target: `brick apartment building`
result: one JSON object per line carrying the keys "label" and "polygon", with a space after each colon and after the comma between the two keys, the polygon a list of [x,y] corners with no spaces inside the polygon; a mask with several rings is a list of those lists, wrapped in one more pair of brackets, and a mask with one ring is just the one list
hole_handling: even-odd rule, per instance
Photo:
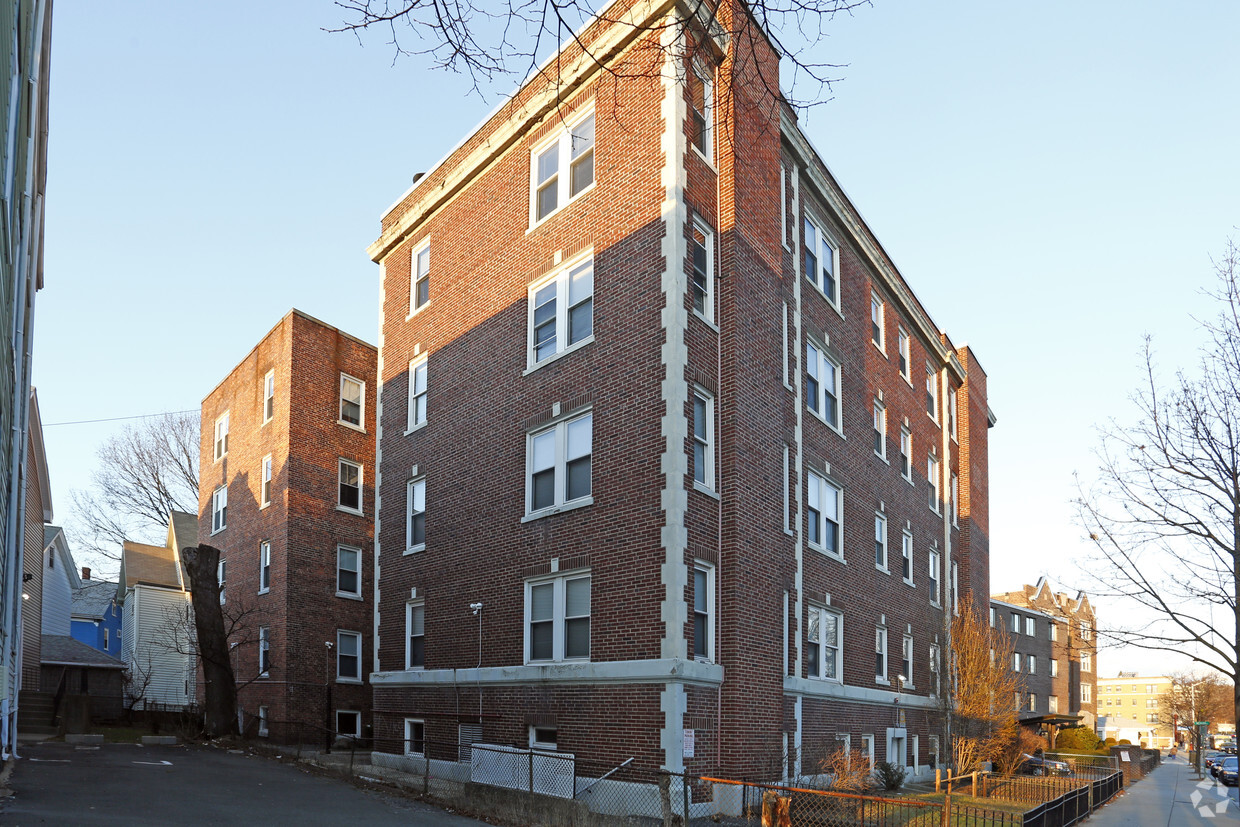
{"label": "brick apartment building", "polygon": [[1056,709],[1043,708],[1040,700],[1036,711],[1079,717],[1080,725],[1095,728],[1097,713],[1097,661],[1096,620],[1092,605],[1083,591],[1074,598],[1064,593],[1053,593],[1045,577],[1033,585],[1023,585],[1020,590],[991,596],[992,626],[996,619],[1008,624],[1005,628],[1012,632],[1012,620],[1019,617],[1022,628],[1014,637],[1017,652],[1036,654],[1035,648],[1045,649],[1042,638],[1047,638],[1051,670],[1041,678],[1050,678],[1049,684],[1029,674],[1027,659],[1022,670],[1027,676],[1028,691],[1038,693],[1040,697],[1055,698]]}
{"label": "brick apartment building", "polygon": [[1097,677],[1098,730],[1103,737],[1127,740],[1135,744],[1143,743],[1152,748],[1163,749],[1172,747],[1176,736],[1174,715],[1164,708],[1166,699],[1173,689],[1173,680],[1166,676],[1141,676],[1134,672],[1121,672],[1114,678]]}
{"label": "brick apartment building", "polygon": [[242,617],[233,639],[240,705],[257,720],[258,733],[281,739],[316,740],[328,726],[340,734],[363,735],[370,722],[370,693],[364,655],[373,630],[369,552],[373,539],[374,396],[376,348],[295,309],[287,314],[202,402],[199,541],[221,548],[221,597],[227,615]]}
{"label": "brick apartment building", "polygon": [[[720,4],[723,38],[702,33],[683,41],[660,22],[680,9],[619,2],[580,32],[580,43],[608,58],[605,72],[568,45],[546,73],[529,82],[388,209],[370,254],[382,267],[374,727],[379,749],[455,761],[461,741],[555,748],[603,770],[634,757],[637,766],[771,776],[816,771],[818,758],[842,744],[915,768],[926,768],[940,748],[939,671],[951,609],[973,594],[981,610],[989,590],[986,376],[973,353],[941,333],[782,102],[761,83],[730,83],[730,73],[777,72],[776,55],[765,39],[736,35],[750,25],[739,6]],[[632,11],[639,26],[605,22]]]}

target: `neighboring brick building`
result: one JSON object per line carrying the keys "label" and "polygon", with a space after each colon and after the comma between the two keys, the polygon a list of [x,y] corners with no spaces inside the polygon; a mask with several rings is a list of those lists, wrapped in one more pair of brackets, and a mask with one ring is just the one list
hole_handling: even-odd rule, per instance
{"label": "neighboring brick building", "polygon": [[296,310],[287,314],[203,401],[199,541],[221,548],[222,599],[227,615],[244,616],[233,638],[240,704],[273,738],[319,740],[328,726],[341,734],[363,735],[370,722],[370,688],[366,685],[365,648],[370,643],[373,625],[369,554],[373,536],[373,498],[370,478],[374,463],[376,349],[368,344]]}
{"label": "neighboring brick building", "polygon": [[1056,673],[1049,688],[1050,695],[1058,698],[1058,715],[1080,716],[1080,725],[1095,728],[1097,712],[1097,661],[1096,620],[1092,606],[1083,591],[1073,598],[1064,593],[1052,593],[1046,578],[1041,578],[1036,585],[1025,585],[1018,591],[992,595],[992,606],[1007,604],[1009,614],[1018,607],[1024,616],[1035,612],[1055,621],[1053,625],[1043,623],[1038,626],[1038,635],[1051,635],[1051,657]]}
{"label": "neighboring brick building", "polygon": [[[456,761],[459,741],[545,746],[576,754],[581,775],[621,764],[762,776],[817,771],[817,760],[841,743],[925,771],[941,743],[937,669],[952,605],[971,596],[983,611],[989,588],[986,382],[974,354],[940,332],[786,108],[760,82],[730,84],[719,59],[740,77],[755,66],[776,72],[777,57],[762,38],[708,38],[690,61],[657,19],[635,27],[597,21],[580,32],[580,42],[611,56],[605,72],[566,47],[559,77],[533,79],[396,202],[369,252],[381,266],[378,599],[374,665],[377,748]],[[723,3],[723,29],[747,26]]]}

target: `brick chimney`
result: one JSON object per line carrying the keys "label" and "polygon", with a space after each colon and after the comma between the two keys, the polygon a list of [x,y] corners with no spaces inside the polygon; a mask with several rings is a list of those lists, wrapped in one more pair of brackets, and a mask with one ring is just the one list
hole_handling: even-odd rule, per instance
{"label": "brick chimney", "polygon": [[91,580],[91,571],[90,567],[83,566],[81,569],[81,580]]}

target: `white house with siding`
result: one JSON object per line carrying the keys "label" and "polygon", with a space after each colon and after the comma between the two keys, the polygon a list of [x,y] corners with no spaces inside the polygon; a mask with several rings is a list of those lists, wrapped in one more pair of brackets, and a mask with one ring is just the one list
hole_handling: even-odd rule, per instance
{"label": "white house with siding", "polygon": [[180,549],[197,543],[197,517],[174,512],[170,519],[168,538],[163,547],[128,541],[124,542],[117,597],[122,607],[122,659],[129,673],[126,702],[140,709],[151,703],[180,707],[195,703],[196,665],[192,656],[193,630],[192,609],[187,580],[180,557]]}
{"label": "white house with siding", "polygon": [[69,636],[71,627],[72,603],[73,591],[81,587],[81,581],[64,532],[62,528],[48,525],[44,527],[44,546],[42,558],[43,571],[41,621],[41,634]]}

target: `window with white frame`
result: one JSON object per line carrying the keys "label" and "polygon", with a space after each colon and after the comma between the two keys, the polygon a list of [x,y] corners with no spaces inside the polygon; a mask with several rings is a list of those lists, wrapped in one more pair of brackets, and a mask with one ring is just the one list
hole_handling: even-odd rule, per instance
{"label": "window with white frame", "polygon": [[692,647],[693,655],[697,660],[714,661],[714,631],[713,627],[714,607],[714,567],[708,563],[698,561],[693,568],[693,636]]}
{"label": "window with white frame", "polygon": [[216,419],[214,426],[214,459],[218,461],[227,455],[229,428],[230,412],[227,411]]}
{"label": "window with white frame", "polygon": [[530,749],[535,750],[558,751],[558,728],[549,726],[539,726],[529,725],[528,730],[528,742]]}
{"label": "window with white frame", "polygon": [[785,533],[792,534],[792,519],[791,486],[790,481],[791,459],[791,448],[786,442],[783,447],[783,525]]}
{"label": "window with white frame", "polygon": [[339,423],[359,428],[364,428],[365,382],[343,373],[340,378]]}
{"label": "window with white frame", "polygon": [[938,380],[937,373],[933,365],[928,360],[926,363],[926,407],[928,415],[937,423],[939,418],[938,409]]}
{"label": "window with white frame", "polygon": [[525,645],[526,662],[577,660],[589,660],[590,651],[591,576],[587,573],[527,581],[525,585],[526,638]]}
{"label": "window with white frame", "polygon": [[876,628],[876,646],[875,651],[876,681],[884,682],[888,681],[887,653],[887,628],[880,626]]}
{"label": "window with white frame", "polygon": [[1092,624],[1088,621],[1081,621],[1080,626],[1080,637],[1082,641],[1091,641],[1093,636]]}
{"label": "window with white frame", "polygon": [[959,568],[958,561],[952,559],[950,569],[950,585],[952,592],[952,606],[953,614],[960,615],[959,602],[959,596],[960,592],[959,583]]}
{"label": "window with white frame", "polygon": [[952,439],[958,441],[957,408],[957,389],[951,388],[948,393],[948,416],[949,434]]}
{"label": "window with white frame", "polygon": [[906,687],[910,687],[914,686],[913,666],[914,650],[913,640],[912,636],[906,634],[903,638],[902,651],[901,673]]}
{"label": "window with white frame", "polygon": [[595,115],[592,108],[574,118],[549,141],[538,146],[532,151],[531,226],[540,222],[587,190],[595,181]]}
{"label": "window with white frame", "polygon": [[704,222],[694,219],[691,231],[692,277],[693,310],[709,322],[713,319],[713,233]]}
{"label": "window with white frame", "polygon": [[875,737],[873,734],[863,734],[861,737],[861,750],[864,758],[870,770],[873,770],[876,762]]}
{"label": "window with white frame", "polygon": [[259,594],[269,592],[271,583],[271,543],[265,540],[260,542],[259,547]]}
{"label": "window with white frame", "polygon": [[220,604],[223,605],[226,603],[226,559],[221,557],[217,565],[217,579],[219,588]]}
{"label": "window with white frame", "polygon": [[362,465],[345,459],[340,459],[338,464],[339,470],[339,496],[338,503],[341,509],[361,513],[362,509]]}
{"label": "window with white frame", "polygon": [[424,355],[410,362],[409,369],[409,393],[407,421],[407,430],[411,430],[425,423],[427,418],[428,384],[428,356]]}
{"label": "window with white frame", "polygon": [[405,718],[404,754],[413,757],[425,757],[426,751],[426,742],[425,721],[421,719]]}
{"label": "window with white frame", "polygon": [[215,489],[212,496],[212,535],[226,528],[227,506],[227,485]]}
{"label": "window with white frame", "polygon": [[1024,620],[1024,634],[1027,636],[1036,636],[1036,620],[1032,617],[1026,617]]}
{"label": "window with white frame", "polygon": [[1017,612],[1011,612],[1010,631],[1014,634],[1020,634],[1022,624],[1021,615]]}
{"label": "window with white frame", "polygon": [[876,513],[875,518],[874,534],[875,550],[875,560],[876,568],[883,571],[888,571],[887,538],[887,517],[881,513]]}
{"label": "window with white frame", "polygon": [[807,483],[807,534],[810,545],[838,557],[843,557],[841,521],[843,490],[816,474],[810,471]]}
{"label": "window with white frame", "polygon": [[936,513],[941,513],[940,484],[940,466],[938,458],[933,455],[929,455],[927,461],[927,479],[929,484],[928,501],[929,508]]}
{"label": "window with white frame", "polygon": [[693,395],[693,478],[695,482],[712,490],[715,488],[714,460],[714,398],[701,391],[695,391]]}
{"label": "window with white frame", "polygon": [[1037,698],[1036,694],[1031,692],[1028,696],[1028,710],[1035,712],[1037,711]]}
{"label": "window with white frame", "polygon": [[950,507],[951,521],[953,526],[958,526],[959,504],[959,479],[957,474],[953,473],[950,476],[950,489],[951,509]]}
{"label": "window with white frame", "polygon": [[1081,666],[1081,671],[1086,672],[1092,672],[1092,654],[1088,651],[1082,651],[1080,656]]}
{"label": "window with white frame", "polygon": [[837,430],[841,427],[840,416],[840,365],[821,348],[812,342],[807,344],[806,375],[806,397],[808,408]]}
{"label": "window with white frame", "polygon": [[564,268],[545,279],[534,283],[529,290],[528,325],[528,363],[531,368],[550,358],[592,338],[593,260],[587,259]]}
{"label": "window with white frame", "polygon": [[360,738],[361,734],[361,712],[350,710],[337,710],[336,715],[336,729],[338,735],[351,736],[355,738]]}
{"label": "window with white frame", "polygon": [[410,303],[409,311],[411,315],[429,303],[430,254],[429,249],[429,239],[413,249],[411,257]]}
{"label": "window with white frame", "polygon": [[912,438],[911,434],[907,428],[902,428],[900,436],[900,452],[901,474],[907,481],[912,482],[912,465],[911,461],[912,453]]}
{"label": "window with white frame", "polygon": [[1050,677],[1057,677],[1059,673],[1058,666],[1058,659],[1050,659]]}
{"label": "window with white frame", "polygon": [[336,638],[337,662],[337,681],[360,681],[362,677],[361,666],[361,633],[349,631],[338,630]]}
{"label": "window with white frame", "polygon": [[939,551],[935,549],[930,549],[928,556],[929,593],[931,605],[937,606],[941,605],[940,584],[940,555]]}
{"label": "window with white frame", "polygon": [[842,680],[842,630],[843,618],[841,613],[824,607],[810,605],[808,611],[806,644],[807,662],[807,677],[838,681]]}
{"label": "window with white frame", "polygon": [[259,627],[258,634],[258,671],[261,677],[267,677],[270,672],[270,631],[269,627]]}
{"label": "window with white frame", "polygon": [[338,545],[337,550],[337,596],[346,597],[361,597],[360,571],[361,549],[344,545]]}
{"label": "window with white frame", "polygon": [[1087,704],[1092,703],[1092,685],[1088,684],[1081,684],[1081,702]]}
{"label": "window with white frame", "polygon": [[260,507],[265,507],[271,505],[272,487],[273,465],[272,455],[269,454],[263,458],[261,466]]}
{"label": "window with white frame", "polygon": [[426,479],[410,480],[407,485],[406,553],[419,551],[425,548],[425,543]]}
{"label": "window with white frame", "polygon": [[1022,658],[1021,653],[1014,652],[1012,656],[1012,670],[1020,673],[1021,669]]}
{"label": "window with white frame", "polygon": [[876,400],[873,407],[874,441],[873,449],[875,454],[886,460],[887,450],[887,414],[885,406]]}
{"label": "window with white frame", "polygon": [[1026,666],[1028,674],[1032,675],[1036,674],[1037,664],[1037,659],[1035,655],[1029,654],[1026,659]]}
{"label": "window with white frame", "polygon": [[425,669],[425,609],[423,601],[411,601],[406,606],[406,669]]}
{"label": "window with white frame", "polygon": [[700,61],[694,61],[687,79],[689,92],[691,129],[690,136],[690,144],[700,152],[707,160],[712,162],[713,102],[713,80],[711,71]]}
{"label": "window with white frame", "polygon": [[568,504],[587,500],[591,492],[592,412],[559,423],[528,438],[527,469],[527,512],[532,514]]}
{"label": "window with white frame", "polygon": [[275,374],[274,369],[266,373],[263,384],[263,423],[269,422],[274,416]]}
{"label": "window with white frame", "polygon": [[838,281],[836,276],[838,265],[838,250],[812,218],[806,217],[804,224],[805,242],[805,275],[833,304],[839,305]]}
{"label": "window with white frame", "polygon": [[912,584],[913,580],[913,535],[908,531],[904,531],[902,537],[902,577],[906,583]]}
{"label": "window with white frame", "polygon": [[1058,705],[1058,696],[1052,695],[1048,697],[1048,714],[1056,714],[1059,712]]}
{"label": "window with white frame", "polygon": [[940,665],[941,651],[938,644],[932,644],[930,648],[929,671],[932,676],[932,684],[931,689],[933,695],[937,696],[941,690],[940,679]]}
{"label": "window with white frame", "polygon": [[259,737],[267,737],[269,733],[268,724],[268,707],[263,705],[258,708],[258,728],[257,733]]}
{"label": "window with white frame", "polygon": [[911,381],[910,372],[911,361],[910,352],[910,340],[909,335],[903,328],[898,326],[898,367],[900,375],[907,381]]}
{"label": "window with white frame", "polygon": [[871,293],[871,332],[873,344],[885,353],[885,301],[875,292]]}
{"label": "window with white frame", "polygon": [[996,610],[992,605],[989,612],[989,624],[990,628],[995,628],[996,622]]}

